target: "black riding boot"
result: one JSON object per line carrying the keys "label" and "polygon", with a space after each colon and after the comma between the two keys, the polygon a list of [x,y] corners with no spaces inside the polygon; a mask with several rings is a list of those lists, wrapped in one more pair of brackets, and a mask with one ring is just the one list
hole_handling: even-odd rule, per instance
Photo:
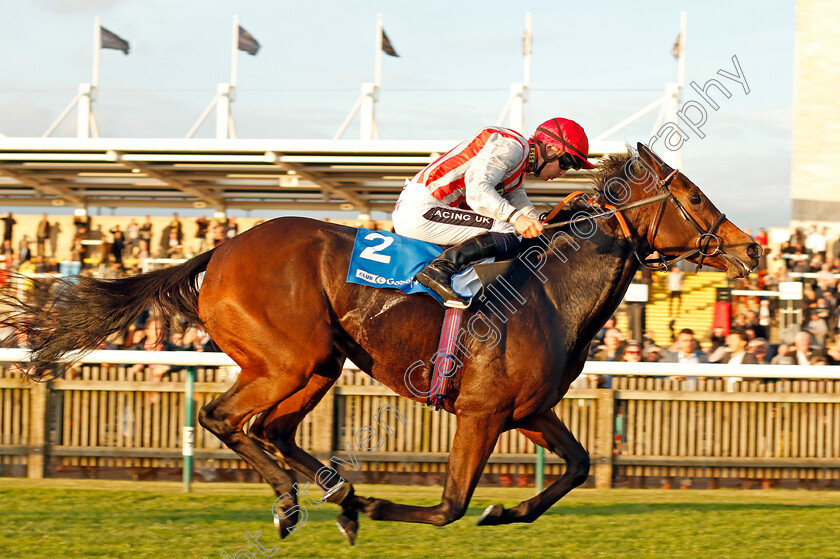
{"label": "black riding boot", "polygon": [[416,279],[423,285],[435,291],[443,300],[446,306],[458,308],[467,308],[468,302],[458,295],[451,287],[452,276],[462,271],[471,263],[490,257],[498,257],[507,256],[517,250],[519,246],[519,239],[515,234],[494,233],[488,232],[472,238],[447,249],[416,275]]}

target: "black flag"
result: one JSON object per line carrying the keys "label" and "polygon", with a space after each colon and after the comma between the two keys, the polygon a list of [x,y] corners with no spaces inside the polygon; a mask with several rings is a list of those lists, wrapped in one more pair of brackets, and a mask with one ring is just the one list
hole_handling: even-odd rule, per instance
{"label": "black flag", "polygon": [[113,49],[122,51],[126,56],[129,52],[129,43],[115,34],[100,26],[101,36],[101,48],[106,49]]}
{"label": "black flag", "polygon": [[251,55],[256,55],[260,47],[260,45],[252,35],[239,25],[238,49],[248,52]]}
{"label": "black flag", "polygon": [[382,28],[382,50],[388,55],[395,57],[399,57],[392,45],[385,32]]}
{"label": "black flag", "polygon": [[679,59],[679,56],[682,45],[682,33],[681,31],[672,48],[672,54],[675,59]]}

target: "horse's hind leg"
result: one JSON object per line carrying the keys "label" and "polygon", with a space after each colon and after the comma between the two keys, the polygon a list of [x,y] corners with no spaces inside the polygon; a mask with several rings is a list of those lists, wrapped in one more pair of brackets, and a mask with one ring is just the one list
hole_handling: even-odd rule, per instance
{"label": "horse's hind leg", "polygon": [[307,382],[306,375],[269,375],[263,370],[255,368],[242,370],[236,382],[228,391],[203,407],[199,414],[199,422],[252,466],[273,489],[278,496],[288,493],[293,496],[293,502],[283,509],[292,511],[279,525],[281,538],[286,536],[297,523],[297,510],[294,506],[294,481],[288,473],[282,470],[274,460],[266,454],[260,446],[243,432],[244,425],[250,418],[300,390]]}
{"label": "horse's hind leg", "polygon": [[464,515],[476,485],[506,421],[503,416],[459,416],[457,429],[450,452],[444,489],[440,504],[428,507],[399,504],[381,499],[360,497],[352,493],[342,504],[343,508],[361,511],[373,520],[382,520],[424,523],[442,526],[455,521]]}
{"label": "horse's hind leg", "polygon": [[[298,427],[306,415],[311,412],[338,378],[344,360],[344,356],[336,356],[319,368],[305,387],[288,398],[262,414],[252,427],[249,434],[269,452],[279,454],[290,467],[315,482],[324,493],[319,500],[309,504],[319,506],[325,501],[340,504],[352,491],[352,486],[341,478],[337,471],[323,464],[298,446],[295,440],[295,435]],[[339,517],[339,527],[352,546],[355,541],[358,526],[356,510],[344,510]]]}
{"label": "horse's hind leg", "polygon": [[518,430],[533,442],[550,450],[566,460],[566,470],[564,474],[541,493],[510,509],[506,509],[498,504],[490,506],[478,520],[478,525],[494,525],[533,521],[574,488],[582,484],[588,476],[591,461],[586,451],[551,409]]}

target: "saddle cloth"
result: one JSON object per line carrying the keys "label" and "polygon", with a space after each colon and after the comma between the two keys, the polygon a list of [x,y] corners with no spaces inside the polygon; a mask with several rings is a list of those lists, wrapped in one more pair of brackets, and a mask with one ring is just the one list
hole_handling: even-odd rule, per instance
{"label": "saddle cloth", "polygon": [[[380,288],[389,288],[398,289],[408,294],[419,293],[427,293],[442,303],[441,297],[415,280],[415,275],[432,260],[443,252],[443,248],[438,245],[406,237],[385,231],[374,231],[358,228],[355,239],[346,281],[350,283]],[[460,295],[469,299],[481,290],[481,284],[474,269],[471,266],[453,278],[452,287]],[[491,258],[482,262],[492,262]]]}

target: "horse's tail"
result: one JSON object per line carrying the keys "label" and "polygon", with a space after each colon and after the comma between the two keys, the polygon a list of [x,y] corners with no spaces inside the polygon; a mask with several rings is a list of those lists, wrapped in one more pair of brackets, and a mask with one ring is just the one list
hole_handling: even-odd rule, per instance
{"label": "horse's tail", "polygon": [[24,288],[22,297],[18,288],[6,287],[0,293],[0,308],[6,307],[0,316],[0,324],[11,328],[18,340],[31,349],[31,361],[28,365],[29,376],[39,380],[64,354],[75,350],[88,351],[98,348],[107,339],[126,330],[140,313],[149,305],[162,324],[165,336],[175,317],[183,317],[190,323],[200,325],[202,321],[198,315],[199,274],[205,271],[214,251],[210,250],[180,265],[116,280],[100,280],[82,276],[67,278],[34,279],[18,276],[30,289]]}

